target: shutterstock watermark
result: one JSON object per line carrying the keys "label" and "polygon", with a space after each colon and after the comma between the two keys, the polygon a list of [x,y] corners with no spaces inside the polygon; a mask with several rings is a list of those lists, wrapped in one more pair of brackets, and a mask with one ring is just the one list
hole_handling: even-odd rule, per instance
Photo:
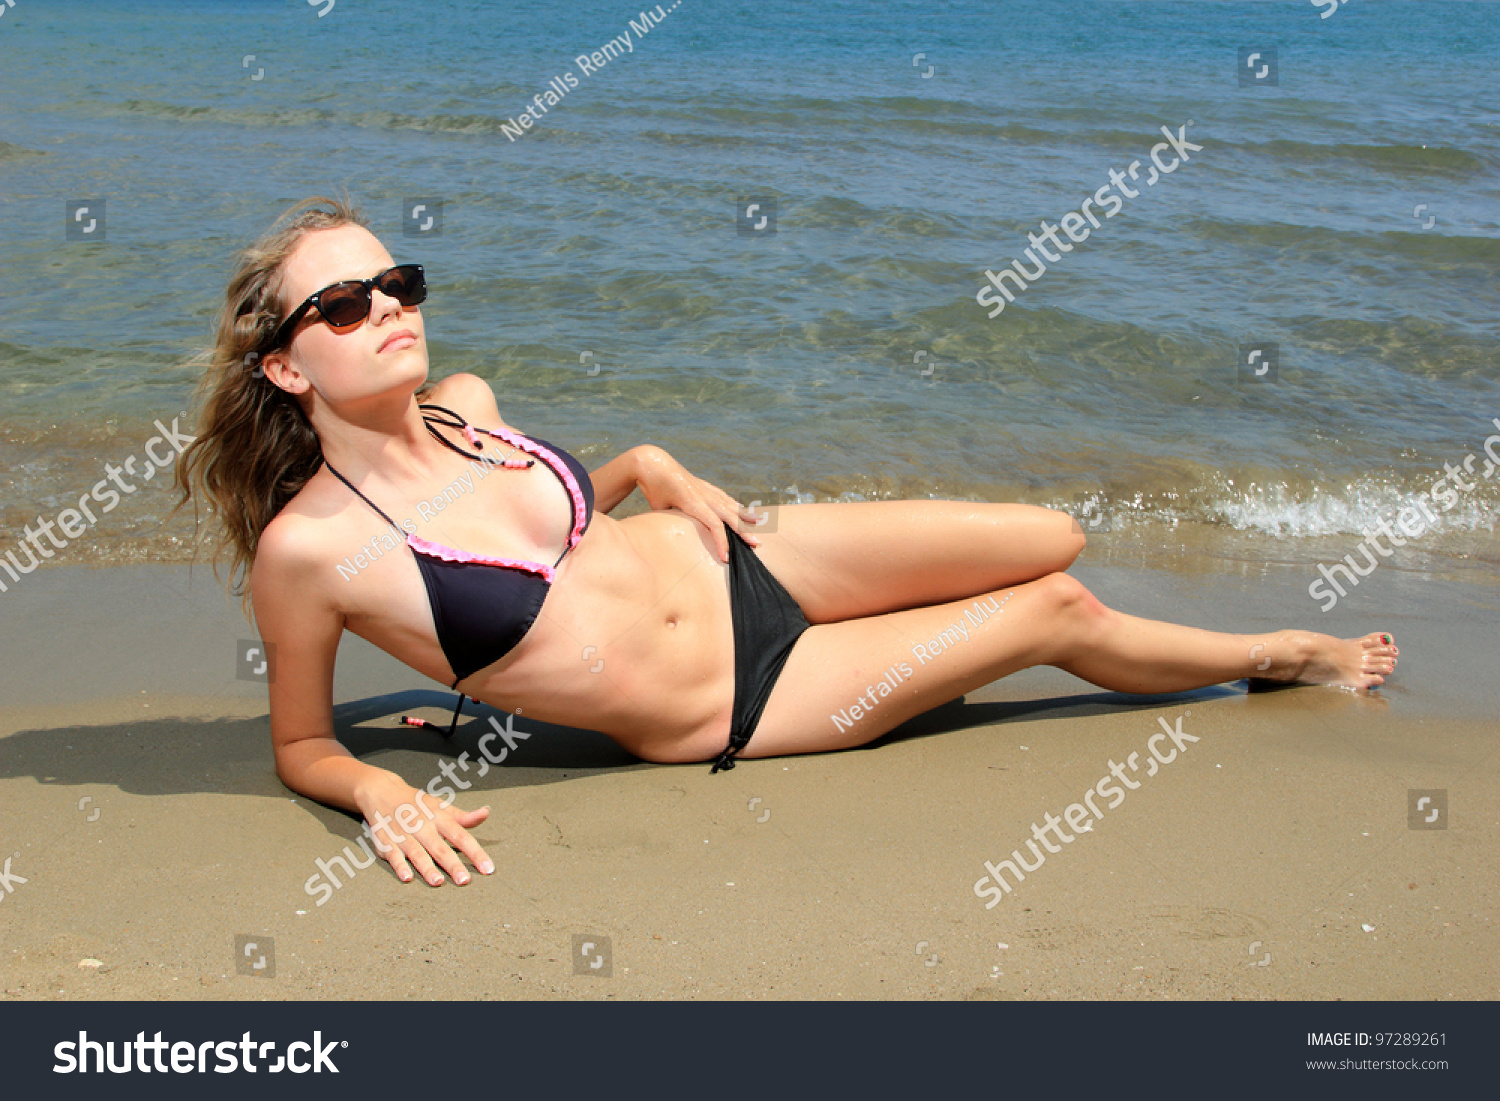
{"label": "shutterstock watermark", "polygon": [[7,857],[3,866],[3,871],[0,871],[0,902],[4,901],[15,889],[15,884],[24,884],[30,882],[27,878],[11,872],[11,863],[14,857]]}
{"label": "shutterstock watermark", "polygon": [[97,1041],[81,1030],[75,1040],[63,1040],[54,1045],[54,1074],[115,1073],[199,1073],[234,1073],[242,1068],[250,1074],[262,1069],[269,1073],[340,1073],[331,1056],[336,1049],[348,1047],[348,1040],[323,1042],[321,1031],[313,1031],[312,1041],[293,1041],[271,1062],[278,1041],[255,1041],[248,1030],[237,1040],[191,1042],[163,1040],[161,1031],[155,1031],[153,1040],[146,1040],[144,1030],[133,1038],[119,1041],[120,1061],[115,1063],[116,1040]]}
{"label": "shutterstock watermark", "polygon": [[[419,789],[412,803],[402,803],[391,817],[377,811],[375,824],[367,822],[362,825],[362,835],[355,843],[366,858],[361,862],[352,845],[346,845],[341,855],[314,861],[319,871],[305,881],[304,893],[317,899],[316,905],[321,907],[359,870],[365,869],[375,862],[377,853],[370,850],[371,843],[381,856],[406,840],[406,836],[391,829],[393,822],[411,835],[421,827],[423,815],[431,821],[435,816]],[[514,715],[507,715],[503,727],[493,715],[489,721],[494,730],[479,737],[478,748],[483,759],[479,761],[478,777],[484,777],[492,764],[499,765],[516,749],[519,741],[528,739],[530,734],[514,729]],[[456,763],[443,759],[439,766],[439,774],[431,779],[425,787],[425,794],[441,799],[440,807],[448,807],[456,798],[454,787],[465,790],[473,786],[471,782],[460,777],[458,772],[469,773],[470,753],[463,751]],[[496,739],[503,740],[504,746],[496,752],[491,747]],[[335,866],[343,871],[346,880],[341,880],[335,873]],[[383,832],[389,841],[382,841],[378,835]],[[445,778],[451,783],[439,786]]]}
{"label": "shutterstock watermark", "polygon": [[[159,433],[144,445],[146,459],[137,473],[137,456],[129,456],[122,464],[106,463],[103,469],[106,476],[77,498],[77,508],[64,508],[51,520],[38,515],[34,528],[28,524],[15,550],[8,550],[0,560],[0,592],[8,592],[7,575],[12,583],[18,583],[22,575],[31,573],[45,560],[53,558],[100,521],[89,502],[100,505],[99,514],[108,514],[121,503],[122,495],[134,494],[139,487],[123,475],[149,482],[161,470],[166,470],[195,438],[178,431],[179,416],[174,418],[169,429],[158,419],[154,423]],[[25,556],[27,565],[17,558],[17,550]],[[65,538],[58,538],[53,529],[59,529]]]}
{"label": "shutterstock watermark", "polygon": [[[1094,802],[1095,795],[1109,799],[1106,810],[1117,809],[1126,798],[1126,789],[1139,789],[1143,785],[1126,774],[1136,772],[1140,753],[1132,752],[1123,764],[1109,760],[1109,773],[1083,794],[1082,801],[1070,804],[1060,817],[1048,813],[1044,815],[1045,826],[1032,825],[1032,838],[1024,843],[1036,861],[1029,865],[1019,848],[997,863],[983,862],[988,874],[974,883],[973,890],[978,898],[989,898],[984,907],[990,910],[1031,873],[1037,871],[1045,861],[1048,853],[1057,854],[1076,839],[1075,835],[1092,831],[1094,822],[1101,821],[1105,813]],[[1200,741],[1198,737],[1186,733],[1182,727],[1183,719],[1192,712],[1186,711],[1171,726],[1164,717],[1157,719],[1163,730],[1146,741],[1149,753],[1145,777],[1154,777],[1163,765],[1172,763],[1187,747],[1186,743]],[[1169,740],[1175,747],[1164,753],[1157,744]],[[1004,873],[1008,869],[1015,883],[1007,882]],[[1074,834],[1069,834],[1061,828],[1064,820]],[[1048,837],[1049,831],[1062,844],[1055,844]],[[1046,851],[1038,850],[1038,841]]]}
{"label": "shutterstock watermark", "polygon": [[[1341,573],[1351,587],[1357,586],[1360,579],[1370,575],[1383,559],[1391,557],[1395,552],[1393,548],[1407,546],[1407,539],[1416,539],[1438,523],[1439,518],[1428,502],[1440,503],[1443,512],[1448,512],[1459,503],[1458,491],[1472,492],[1481,480],[1493,483],[1500,464],[1500,432],[1485,439],[1483,447],[1485,464],[1476,481],[1466,483],[1462,475],[1473,474],[1477,456],[1472,452],[1466,455],[1461,465],[1450,462],[1444,464],[1445,475],[1434,480],[1429,490],[1417,495],[1416,505],[1400,508],[1395,518],[1396,525],[1407,538],[1397,535],[1386,518],[1380,517],[1356,548],[1365,561],[1365,568],[1361,568],[1352,553],[1331,565],[1319,563],[1317,568],[1321,576],[1309,584],[1308,595],[1322,602],[1319,609],[1326,614],[1348,593],[1336,576]],[[1388,548],[1380,542],[1382,535],[1391,542],[1392,548]],[[1492,424],[1500,431],[1500,416],[1492,419]]]}
{"label": "shutterstock watermark", "polygon": [[[1139,182],[1137,174],[1142,162],[1132,161],[1124,173],[1112,167],[1109,171],[1110,182],[1102,186],[1076,210],[1064,214],[1056,225],[1042,220],[1040,234],[1033,232],[1026,235],[1031,246],[1023,251],[1034,270],[1028,270],[1018,258],[997,272],[986,270],[985,275],[990,285],[982,286],[975,298],[982,307],[993,307],[987,314],[992,319],[1000,315],[1007,304],[1015,302],[1015,292],[1023,291],[1047,273],[1047,263],[1055,263],[1102,225],[1093,207],[1103,210],[1106,221],[1124,208],[1124,199],[1136,198],[1142,191],[1132,189],[1126,179]],[[1185,132],[1191,119],[1174,134],[1165,124],[1160,129],[1166,140],[1152,147],[1148,155],[1152,163],[1144,186],[1151,186],[1189,160],[1189,154],[1205,148],[1186,140]],[[1057,235],[1060,227],[1072,243],[1063,240]],[[1176,154],[1164,159],[1158,153],[1171,150]],[[1049,252],[1048,243],[1059,252]],[[1118,194],[1111,193],[1111,187],[1118,189]]]}

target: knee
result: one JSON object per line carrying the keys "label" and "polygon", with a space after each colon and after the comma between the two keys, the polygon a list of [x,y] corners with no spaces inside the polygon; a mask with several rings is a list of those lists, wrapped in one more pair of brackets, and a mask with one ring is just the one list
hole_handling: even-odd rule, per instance
{"label": "knee", "polygon": [[1044,509],[1049,515],[1048,522],[1055,530],[1050,544],[1055,548],[1055,570],[1060,571],[1065,570],[1076,560],[1087,544],[1087,538],[1081,525],[1074,517],[1065,512],[1053,509]]}
{"label": "knee", "polygon": [[1087,622],[1100,620],[1109,610],[1076,578],[1066,573],[1054,572],[1034,582],[1047,605],[1055,614]]}
{"label": "knee", "polygon": [[1064,540],[1064,555],[1067,565],[1071,565],[1079,556],[1087,544],[1087,537],[1075,518],[1069,517],[1071,530]]}

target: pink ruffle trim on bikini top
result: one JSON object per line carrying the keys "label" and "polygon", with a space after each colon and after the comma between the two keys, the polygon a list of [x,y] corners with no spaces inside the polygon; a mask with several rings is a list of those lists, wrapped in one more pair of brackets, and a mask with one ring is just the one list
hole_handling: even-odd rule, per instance
{"label": "pink ruffle trim on bikini top", "polygon": [[[465,425],[463,432],[470,442],[480,447],[476,432],[483,432],[508,444],[518,450],[537,456],[547,463],[559,477],[573,501],[574,522],[563,551],[564,556],[579,541],[587,520],[587,508],[580,487],[569,469],[553,452],[529,439],[503,429],[493,430]],[[413,550],[429,556],[456,563],[468,563],[525,570],[539,575],[550,585],[555,579],[555,567],[532,561],[476,555],[429,541],[413,534],[407,534],[406,541]]]}

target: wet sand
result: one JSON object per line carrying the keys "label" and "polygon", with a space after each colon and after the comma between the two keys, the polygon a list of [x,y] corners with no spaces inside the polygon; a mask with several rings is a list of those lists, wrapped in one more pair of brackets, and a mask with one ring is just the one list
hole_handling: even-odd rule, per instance
{"label": "wet sand", "polygon": [[[49,568],[0,598],[0,853],[12,877],[0,914],[0,987],[6,998],[1210,998],[1494,998],[1500,988],[1500,811],[1492,586],[1380,571],[1326,617],[1306,598],[1307,569],[1200,559],[1145,571],[1102,548],[1074,571],[1112,606],[1213,628],[1252,631],[1296,624],[1346,634],[1390,628],[1403,649],[1397,678],[1374,696],[1321,688],[1246,694],[1243,683],[1167,698],[1114,697],[1054,670],[1032,670],[971,693],[861,751],[745,762],[731,772],[637,763],[601,736],[518,721],[529,737],[459,800],[495,808],[477,834],[499,869],[463,888],[400,884],[382,862],[357,871],[320,906],[304,884],[359,834],[356,820],[289,793],[273,774],[263,684],[237,679],[236,641],[252,634],[205,567]],[[489,709],[473,709],[454,740],[394,725],[403,712],[445,721],[454,697],[350,635],[344,638],[337,681],[340,737],[358,755],[422,785],[488,729]],[[1030,836],[1161,730],[1159,717],[1199,738],[1045,862],[989,910],[973,885]],[[1445,829],[1410,829],[1410,790],[1446,791]],[[275,946],[260,974],[236,973],[235,937]],[[575,936],[591,942],[599,968],[575,975]]]}

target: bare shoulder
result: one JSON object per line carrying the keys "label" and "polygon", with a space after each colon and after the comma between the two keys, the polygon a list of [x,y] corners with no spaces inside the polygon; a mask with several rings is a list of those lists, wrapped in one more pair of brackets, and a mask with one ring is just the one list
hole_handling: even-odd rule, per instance
{"label": "bare shoulder", "polygon": [[435,385],[426,399],[428,403],[445,405],[459,413],[472,424],[482,428],[511,427],[503,421],[492,388],[488,382],[474,374],[462,372],[448,376]]}
{"label": "bare shoulder", "polygon": [[253,588],[258,591],[269,585],[279,588],[306,576],[326,557],[327,524],[309,512],[303,499],[307,492],[305,486],[303,491],[278,513],[262,531],[258,540],[252,570]]}
{"label": "bare shoulder", "polygon": [[336,549],[348,542],[347,525],[343,515],[348,510],[347,491],[320,469],[263,529],[258,540],[251,574],[252,592],[257,600],[275,595],[309,592],[308,580],[326,573],[327,562],[343,557]]}

